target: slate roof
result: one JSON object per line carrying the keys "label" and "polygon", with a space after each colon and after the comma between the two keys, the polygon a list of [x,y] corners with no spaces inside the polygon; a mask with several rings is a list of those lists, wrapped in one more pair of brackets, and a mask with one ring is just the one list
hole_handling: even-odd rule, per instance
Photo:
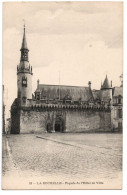
{"label": "slate roof", "polygon": [[[89,87],[73,86],[59,85],[61,86],[57,85],[53,85],[39,84],[38,87],[35,92],[40,91],[41,91],[42,96],[44,96],[48,99],[55,99],[59,97],[59,93],[60,95],[60,99],[63,99],[67,97],[67,95],[70,99],[70,96],[73,100],[77,100],[82,99],[82,101],[87,101],[91,99],[93,99],[93,97],[91,89]],[[59,91],[60,89],[60,93]]]}
{"label": "slate roof", "polygon": [[22,43],[21,49],[28,49],[26,39],[25,30],[25,26],[24,28],[24,33]]}
{"label": "slate roof", "polygon": [[101,89],[106,89],[111,88],[111,85],[110,85],[106,74],[106,77],[102,86]]}
{"label": "slate roof", "polygon": [[101,91],[99,90],[92,90],[93,96],[95,101],[96,100],[100,100],[101,98]]}
{"label": "slate roof", "polygon": [[116,97],[120,95],[123,96],[123,87],[114,87],[113,94],[114,97]]}

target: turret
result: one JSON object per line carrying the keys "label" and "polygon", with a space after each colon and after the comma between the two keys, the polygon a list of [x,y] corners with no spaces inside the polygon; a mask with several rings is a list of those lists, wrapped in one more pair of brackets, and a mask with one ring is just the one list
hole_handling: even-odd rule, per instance
{"label": "turret", "polygon": [[101,88],[102,90],[105,89],[110,89],[111,88],[111,84],[110,86],[107,75],[106,76],[106,77],[103,84]]}
{"label": "turret", "polygon": [[30,66],[28,54],[29,50],[27,46],[25,30],[25,24],[24,26],[24,30],[22,43],[20,51],[21,51],[20,63],[19,64],[17,67],[17,86],[18,90],[17,94],[18,98],[20,98],[21,102],[21,106],[23,104],[26,104],[26,100],[28,99],[32,99],[32,74],[33,76],[32,70],[32,66]]}
{"label": "turret", "polygon": [[110,85],[108,79],[107,74],[106,77],[103,83],[102,85],[101,83],[101,100],[107,102],[109,102],[112,98],[112,80]]}

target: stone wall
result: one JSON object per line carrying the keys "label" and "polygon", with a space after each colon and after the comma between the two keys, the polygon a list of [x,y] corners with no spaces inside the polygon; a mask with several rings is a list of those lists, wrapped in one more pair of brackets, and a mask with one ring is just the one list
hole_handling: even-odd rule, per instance
{"label": "stone wall", "polygon": [[112,89],[105,89],[101,90],[101,100],[106,101],[110,100],[111,98],[112,100]]}
{"label": "stone wall", "polygon": [[13,103],[11,107],[11,129],[10,133],[13,134],[19,134],[20,132],[20,100],[17,98],[16,98]]}
{"label": "stone wall", "polygon": [[[89,110],[85,111],[71,110],[63,110],[62,113],[63,120],[65,123],[64,132],[99,132],[99,131],[103,132],[103,131],[107,132],[111,131],[111,112],[109,111],[97,111]],[[50,123],[52,127],[52,131],[53,129],[54,122],[57,112],[58,111],[39,111],[33,110],[29,111],[21,110],[20,115],[20,133],[41,133],[46,131],[47,129],[46,130],[47,123]]]}
{"label": "stone wall", "polygon": [[70,112],[69,110],[66,114],[66,131],[69,132],[91,132],[108,131],[106,132],[111,131],[111,116],[110,112],[102,112],[84,111],[76,111]]}
{"label": "stone wall", "polygon": [[45,132],[46,130],[46,117],[48,113],[46,112],[29,111],[25,111],[21,110],[20,113],[20,133],[38,133]]}

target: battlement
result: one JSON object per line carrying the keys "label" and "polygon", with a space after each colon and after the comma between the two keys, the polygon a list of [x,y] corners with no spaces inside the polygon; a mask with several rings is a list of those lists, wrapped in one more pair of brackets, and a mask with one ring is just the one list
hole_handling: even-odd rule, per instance
{"label": "battlement", "polygon": [[73,105],[57,104],[34,104],[36,105],[32,105],[22,106],[21,109],[26,110],[34,110],[39,111],[54,110],[61,110],[59,109],[66,110],[84,110],[88,111],[86,110],[91,111],[89,110],[94,111],[110,111],[111,109],[112,108],[108,105],[99,105],[101,106],[97,105]]}

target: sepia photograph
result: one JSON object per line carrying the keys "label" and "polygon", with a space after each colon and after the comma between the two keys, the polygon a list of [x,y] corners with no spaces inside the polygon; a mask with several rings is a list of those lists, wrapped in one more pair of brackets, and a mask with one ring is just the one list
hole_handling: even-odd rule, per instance
{"label": "sepia photograph", "polygon": [[122,189],[123,129],[123,2],[90,1],[40,2],[35,1],[31,2],[23,2],[4,2],[2,10],[2,94],[2,186],[2,190],[49,189],[47,190],[57,189]]}

